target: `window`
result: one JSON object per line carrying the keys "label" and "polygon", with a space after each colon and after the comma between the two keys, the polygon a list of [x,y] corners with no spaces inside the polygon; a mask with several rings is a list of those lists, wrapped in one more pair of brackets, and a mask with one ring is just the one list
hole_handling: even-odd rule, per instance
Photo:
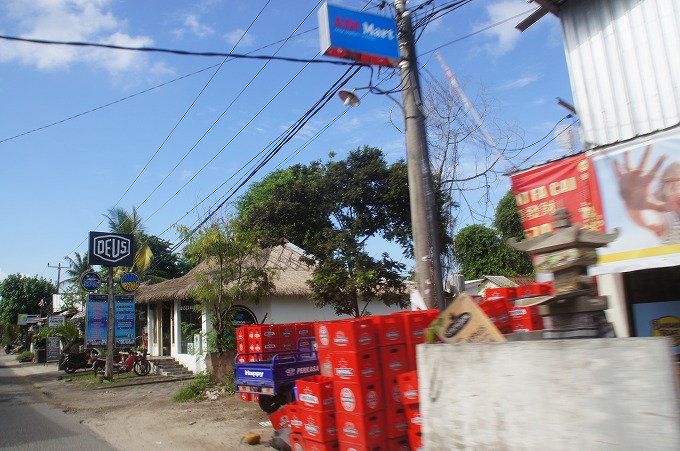
{"label": "window", "polygon": [[185,354],[193,352],[194,334],[202,332],[202,317],[200,312],[196,310],[196,303],[191,300],[186,300],[181,302],[180,311],[180,321],[181,329],[180,352]]}

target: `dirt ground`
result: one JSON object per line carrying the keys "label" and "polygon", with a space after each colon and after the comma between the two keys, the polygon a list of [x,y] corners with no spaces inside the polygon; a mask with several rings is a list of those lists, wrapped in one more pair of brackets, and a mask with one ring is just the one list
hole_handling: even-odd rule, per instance
{"label": "dirt ground", "polygon": [[[215,400],[206,399],[194,402],[176,403],[172,398],[187,381],[159,382],[140,385],[127,385],[123,382],[108,385],[95,383],[93,378],[72,378],[63,371],[30,375],[32,384],[48,402],[73,415],[119,450],[198,450],[256,450],[273,449],[264,445],[274,433],[272,426],[263,426],[259,423],[268,421],[267,416],[255,402],[243,402],[235,395],[219,394]],[[261,445],[248,445],[242,439],[249,432],[261,434]],[[145,376],[150,380],[162,380],[164,376]],[[74,376],[85,373],[78,371]]]}

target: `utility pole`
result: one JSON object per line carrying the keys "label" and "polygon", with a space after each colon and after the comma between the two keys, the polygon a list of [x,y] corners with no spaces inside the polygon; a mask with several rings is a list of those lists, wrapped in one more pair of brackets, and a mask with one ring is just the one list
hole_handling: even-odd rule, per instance
{"label": "utility pole", "polygon": [[445,308],[440,257],[440,236],[439,213],[436,207],[434,187],[430,166],[417,64],[410,12],[405,9],[405,0],[394,0],[396,14],[400,55],[400,63],[402,94],[407,153],[407,164],[416,274],[416,283],[418,291],[428,308]]}
{"label": "utility pole", "polygon": [[57,294],[61,293],[60,292],[60,275],[61,269],[65,269],[69,267],[68,266],[64,266],[62,267],[60,263],[56,266],[50,265],[48,262],[48,267],[53,268],[57,268],[58,270],[58,277],[57,290]]}

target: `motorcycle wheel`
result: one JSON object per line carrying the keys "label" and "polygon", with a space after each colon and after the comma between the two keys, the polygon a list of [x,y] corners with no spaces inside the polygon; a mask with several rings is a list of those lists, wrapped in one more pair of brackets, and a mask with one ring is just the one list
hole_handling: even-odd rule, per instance
{"label": "motorcycle wheel", "polygon": [[264,395],[260,394],[258,398],[258,403],[261,409],[266,413],[271,414],[277,411],[280,407],[282,405],[279,396],[274,396]]}
{"label": "motorcycle wheel", "polygon": [[64,370],[67,374],[71,374],[75,372],[77,369],[70,361],[66,361],[64,365]]}
{"label": "motorcycle wheel", "polygon": [[105,366],[104,362],[96,361],[93,365],[93,372],[95,377],[96,377],[100,374],[104,375],[105,370]]}
{"label": "motorcycle wheel", "polygon": [[140,360],[136,362],[135,363],[133,369],[136,374],[140,376],[143,376],[148,375],[151,369],[151,365],[149,361],[145,360]]}

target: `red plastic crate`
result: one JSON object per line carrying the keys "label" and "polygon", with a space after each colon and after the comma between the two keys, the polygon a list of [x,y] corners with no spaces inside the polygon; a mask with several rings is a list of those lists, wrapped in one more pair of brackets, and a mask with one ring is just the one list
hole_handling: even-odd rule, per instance
{"label": "red plastic crate", "polygon": [[303,424],[303,429],[302,434],[305,440],[309,439],[317,442],[324,443],[331,441],[337,441],[336,413],[332,411],[322,412],[301,408],[301,416]]}
{"label": "red plastic crate", "polygon": [[305,446],[304,451],[340,451],[340,444],[336,441],[327,442],[323,443],[312,440],[305,438],[304,443]]}
{"label": "red plastic crate", "polygon": [[284,429],[285,428],[290,427],[290,423],[286,406],[282,407],[275,412],[269,415],[268,417],[272,424],[272,427],[276,430]]}
{"label": "red plastic crate", "polygon": [[297,396],[298,405],[299,405],[311,410],[322,411],[332,411],[335,409],[333,385],[333,381],[331,377],[325,376],[311,376],[296,380]]}
{"label": "red plastic crate", "polygon": [[247,326],[248,338],[252,340],[253,339],[261,339],[262,335],[261,334],[261,328],[258,326]]}
{"label": "red plastic crate", "polygon": [[404,411],[408,424],[408,428],[410,432],[412,430],[419,431],[422,429],[422,418],[420,414],[420,409],[419,404],[404,405]]}
{"label": "red plastic crate", "polygon": [[297,342],[294,338],[286,339],[281,338],[279,341],[279,349],[285,351],[292,351],[297,350]]}
{"label": "red plastic crate", "polygon": [[386,425],[386,437],[391,438],[402,437],[408,433],[409,425],[405,413],[405,406],[394,406],[385,409]]}
{"label": "red plastic crate", "polygon": [[401,392],[398,381],[397,376],[395,376],[390,379],[383,379],[383,390],[385,402],[385,407],[387,408],[391,407],[402,406]]}
{"label": "red plastic crate", "polygon": [[405,333],[404,323],[402,319],[395,315],[381,315],[377,316],[371,317],[376,327],[378,346],[386,346],[404,343],[406,339]]}
{"label": "red plastic crate", "polygon": [[295,339],[297,338],[296,334],[295,325],[290,323],[284,324],[278,324],[278,335],[280,339]]}
{"label": "red plastic crate", "polygon": [[315,322],[314,325],[314,333],[316,340],[317,350],[330,349],[330,333],[329,324],[332,322]]}
{"label": "red plastic crate", "polygon": [[487,300],[480,303],[478,305],[484,312],[486,315],[502,333],[512,333],[512,323],[509,314],[510,305],[505,299],[497,299],[495,300]]}
{"label": "red plastic crate", "polygon": [[349,444],[363,446],[369,448],[379,446],[385,446],[386,440],[386,433],[384,412],[380,411],[368,415],[339,412],[336,415],[336,422],[338,430],[338,440],[342,447]]}
{"label": "red plastic crate", "polygon": [[387,443],[387,451],[411,451],[411,449],[409,440],[408,435],[404,435],[396,438],[388,438]]}
{"label": "red plastic crate", "polygon": [[384,405],[382,387],[378,380],[371,382],[364,382],[360,383],[340,381],[336,380],[333,385],[334,395],[336,402],[335,406],[336,412],[341,412],[359,414],[368,414],[383,409]]}
{"label": "red plastic crate", "polygon": [[419,404],[419,400],[418,379],[416,370],[410,372],[401,374],[397,376],[401,396],[401,400],[404,405]]}
{"label": "red plastic crate", "polygon": [[300,323],[293,323],[295,332],[295,336],[298,338],[310,338],[314,337],[314,323],[310,322],[302,322]]}
{"label": "red plastic crate", "polygon": [[248,393],[239,393],[239,398],[244,401],[248,401],[248,402],[252,401],[252,394]]}
{"label": "red plastic crate", "polygon": [[495,300],[499,299],[506,300],[513,299],[517,297],[515,287],[504,287],[502,288],[487,288],[485,291],[485,296],[486,300]]}
{"label": "red plastic crate", "polygon": [[381,373],[378,352],[375,348],[358,352],[331,352],[330,354],[333,376],[336,381],[362,382],[377,379]]}
{"label": "red plastic crate", "polygon": [[532,296],[537,295],[535,288],[533,285],[524,285],[516,287],[515,288],[515,298],[529,297]]}
{"label": "red plastic crate", "polygon": [[295,433],[293,432],[289,434],[288,438],[292,451],[305,451],[305,441],[301,433]]}
{"label": "red plastic crate", "polygon": [[375,325],[373,321],[370,317],[332,321],[327,323],[329,331],[329,345],[331,349],[338,351],[359,351],[376,348],[378,344]]}
{"label": "red plastic crate", "polygon": [[410,430],[408,435],[411,448],[412,451],[419,451],[424,450],[423,444],[422,433],[421,429],[417,431],[415,430]]}
{"label": "red plastic crate", "polygon": [[387,446],[386,442],[379,443],[373,444],[369,446],[349,443],[342,443],[341,441],[339,451],[387,451]]}
{"label": "red plastic crate", "polygon": [[320,349],[317,351],[318,359],[319,359],[320,375],[324,376],[333,377],[333,367],[331,357],[331,351],[328,349]]}
{"label": "red plastic crate", "polygon": [[535,288],[535,293],[538,295],[549,295],[554,294],[553,292],[553,288],[552,283],[548,282],[536,282],[533,284]]}
{"label": "red plastic crate", "polygon": [[405,328],[405,339],[407,343],[415,344],[424,343],[424,330],[439,316],[440,311],[436,309],[424,310],[403,312],[399,312],[394,315],[401,317]]}
{"label": "red plastic crate", "polygon": [[543,318],[538,313],[537,305],[532,307],[514,307],[510,312],[513,332],[526,332],[543,329]]}
{"label": "red plastic crate", "polygon": [[383,377],[388,378],[396,377],[396,375],[409,371],[409,365],[406,345],[402,344],[396,344],[398,345],[385,346],[379,348],[381,366]]}
{"label": "red plastic crate", "polygon": [[292,432],[302,434],[304,426],[303,424],[302,409],[299,405],[297,400],[286,405],[286,409],[290,425]]}

